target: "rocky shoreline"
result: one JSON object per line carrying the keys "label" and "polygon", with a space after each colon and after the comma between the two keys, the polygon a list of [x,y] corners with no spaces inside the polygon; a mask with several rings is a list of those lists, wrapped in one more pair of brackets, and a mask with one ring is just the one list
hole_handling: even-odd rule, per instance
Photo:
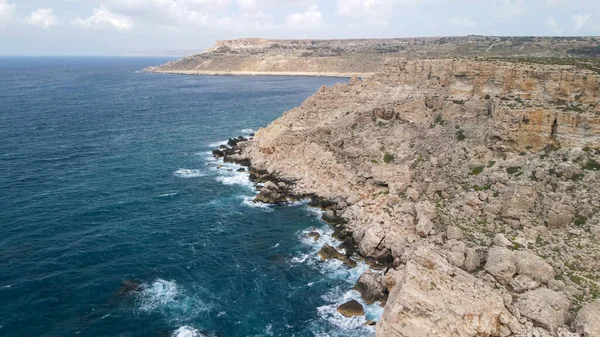
{"label": "rocky shoreline", "polygon": [[[323,219],[333,227],[335,237],[343,243],[338,247],[324,246],[319,253],[320,257],[338,259],[350,267],[360,258],[372,267],[361,276],[356,288],[367,303],[380,301],[386,308],[376,327],[377,336],[504,336],[587,337],[600,335],[600,178],[600,107],[596,101],[600,91],[600,77],[595,71],[571,66],[477,60],[397,60],[388,62],[384,73],[362,80],[353,77],[350,82],[321,90],[248,140],[237,138],[214,155],[247,166],[252,180],[260,187],[256,201],[277,204],[309,198],[312,205],[323,209]],[[360,312],[353,303],[347,303],[352,312]]]}
{"label": "rocky shoreline", "polygon": [[[365,303],[370,304],[377,302],[384,306],[389,294],[389,290],[385,285],[382,275],[379,271],[388,270],[394,266],[397,267],[400,263],[399,259],[390,259],[390,256],[382,257],[363,256],[359,251],[358,245],[352,237],[352,230],[346,226],[347,222],[341,215],[348,206],[347,201],[340,198],[331,199],[322,197],[315,194],[297,194],[294,188],[295,182],[267,172],[253,167],[250,160],[242,156],[242,151],[248,141],[253,139],[254,133],[247,138],[242,136],[230,138],[226,145],[222,145],[217,149],[212,150],[212,154],[215,159],[221,159],[227,163],[233,163],[243,166],[238,171],[247,171],[249,175],[249,180],[254,183],[258,193],[252,202],[274,205],[284,205],[303,200],[308,201],[308,206],[319,209],[323,212],[321,218],[333,231],[332,237],[341,242],[336,248],[326,243],[317,253],[321,260],[328,260],[335,259],[340,261],[348,268],[357,268],[357,260],[362,260],[369,265],[370,269],[363,273],[355,285],[353,289],[359,292]],[[361,316],[365,314],[363,306],[355,300],[351,300],[339,306],[338,312],[346,317]],[[311,231],[306,235],[318,241],[320,234],[315,231]],[[367,321],[365,325],[376,325],[375,321]]]}

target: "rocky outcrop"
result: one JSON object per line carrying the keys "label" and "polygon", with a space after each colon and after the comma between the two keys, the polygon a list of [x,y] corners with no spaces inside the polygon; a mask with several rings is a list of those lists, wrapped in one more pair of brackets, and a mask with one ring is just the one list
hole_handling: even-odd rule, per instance
{"label": "rocky outcrop", "polygon": [[347,317],[361,316],[364,315],[364,309],[362,305],[356,300],[352,300],[343,304],[338,307],[337,311],[344,316]]}
{"label": "rocky outcrop", "polygon": [[354,77],[349,83],[323,88],[297,108],[257,132],[254,139],[238,145],[231,159],[251,161],[251,177],[262,184],[284,182],[287,199],[317,196],[315,205],[324,209],[324,220],[331,224],[342,247],[324,247],[323,255],[341,259],[361,255],[382,276],[365,276],[359,286],[366,300],[381,300],[381,283],[389,294],[384,315],[378,323],[378,334],[385,336],[455,335],[460,336],[568,336],[577,332],[568,326],[570,315],[599,295],[600,265],[600,230],[600,107],[600,76],[594,68],[560,64],[541,64],[520,60],[420,60],[388,59],[384,73],[360,80]]}
{"label": "rocky outcrop", "polygon": [[575,331],[583,337],[587,337],[600,336],[600,299],[586,305],[580,310],[575,319],[574,323]]}

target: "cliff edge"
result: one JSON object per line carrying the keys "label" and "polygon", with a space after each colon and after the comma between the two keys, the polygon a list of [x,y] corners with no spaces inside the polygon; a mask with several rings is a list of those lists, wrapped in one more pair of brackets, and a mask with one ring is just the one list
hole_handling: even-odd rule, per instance
{"label": "cliff edge", "polygon": [[355,77],[346,84],[324,87],[306,101],[256,133],[255,139],[241,143],[228,159],[251,163],[254,175],[278,176],[292,195],[317,195],[327,199],[325,215],[343,244],[337,248],[352,259],[364,258],[373,266],[356,285],[366,300],[380,300],[386,308],[377,326],[377,336],[600,336],[598,317],[600,282],[600,71],[588,63],[574,64],[524,59],[443,59],[429,60],[389,58],[377,75],[361,80]]}

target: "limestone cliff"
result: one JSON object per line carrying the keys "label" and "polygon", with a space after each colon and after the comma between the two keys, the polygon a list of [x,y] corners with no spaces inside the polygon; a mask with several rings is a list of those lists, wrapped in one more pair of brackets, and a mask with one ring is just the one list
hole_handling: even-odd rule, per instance
{"label": "limestone cliff", "polygon": [[391,268],[380,275],[389,292],[385,313],[377,326],[379,336],[598,336],[597,323],[586,311],[571,325],[580,307],[600,296],[600,100],[600,76],[594,68],[516,60],[449,59],[423,60],[389,59],[380,73],[364,80],[352,79],[349,83],[323,88],[303,103],[257,133],[254,139],[240,146],[242,152],[233,156],[238,160],[251,160],[253,169],[282,177],[296,195],[316,194],[337,202],[330,215],[342,219],[337,231],[342,240],[355,244],[359,255]]}
{"label": "limestone cliff", "polygon": [[507,56],[577,57],[595,52],[598,41],[591,37],[563,38],[541,37],[500,37],[469,36],[462,37],[383,39],[319,40],[291,40],[243,39],[218,41],[214,47],[200,53],[156,67],[150,67],[146,71],[164,73],[197,74],[226,74],[249,75],[258,74],[281,75],[363,76],[382,71],[383,62],[390,57],[417,58],[432,57],[440,58],[474,56],[484,57]]}

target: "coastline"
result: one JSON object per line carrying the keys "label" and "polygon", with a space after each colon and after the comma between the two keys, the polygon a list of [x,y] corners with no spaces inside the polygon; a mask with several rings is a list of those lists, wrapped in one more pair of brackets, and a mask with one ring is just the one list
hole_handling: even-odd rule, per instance
{"label": "coastline", "polygon": [[189,75],[202,76],[288,76],[311,77],[329,77],[350,78],[354,76],[362,77],[366,77],[374,75],[374,73],[348,73],[326,72],[286,72],[264,71],[212,71],[190,70],[180,70],[174,71],[156,70],[146,69],[142,71],[147,73],[168,74]]}

